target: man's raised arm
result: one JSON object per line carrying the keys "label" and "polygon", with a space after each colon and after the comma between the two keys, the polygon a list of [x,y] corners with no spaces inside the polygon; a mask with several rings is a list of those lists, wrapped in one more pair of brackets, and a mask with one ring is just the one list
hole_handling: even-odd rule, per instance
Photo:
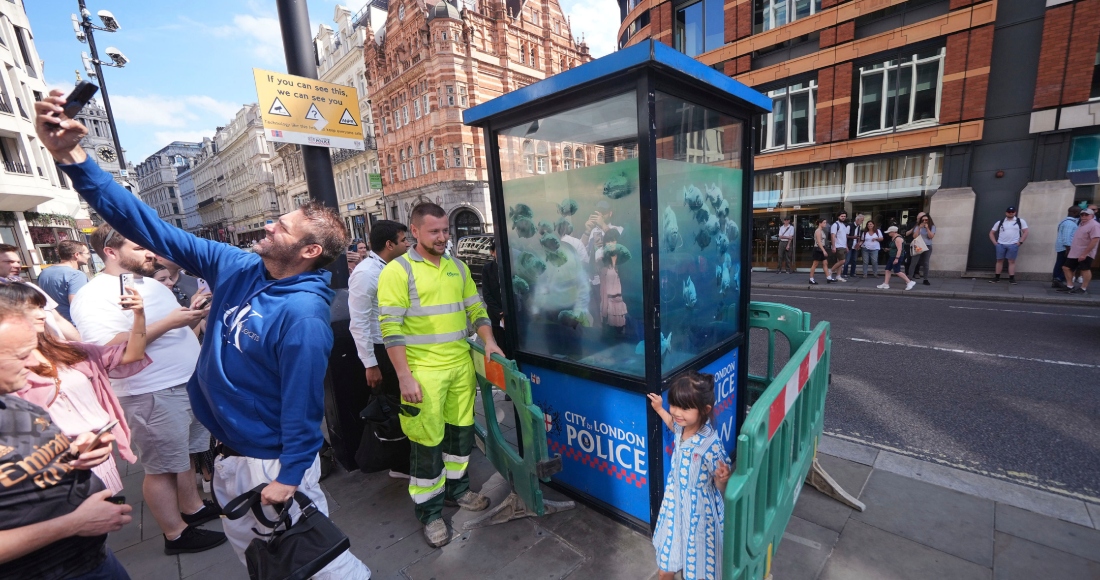
{"label": "man's raised arm", "polygon": [[35,123],[37,133],[42,143],[73,182],[74,189],[113,227],[127,238],[208,279],[216,279],[219,267],[227,260],[234,258],[237,251],[229,246],[194,236],[164,222],[155,211],[117,183],[93,161],[88,158],[79,142],[88,132],[82,124],[64,116],[62,92],[54,89],[47,98],[35,103],[36,116]]}

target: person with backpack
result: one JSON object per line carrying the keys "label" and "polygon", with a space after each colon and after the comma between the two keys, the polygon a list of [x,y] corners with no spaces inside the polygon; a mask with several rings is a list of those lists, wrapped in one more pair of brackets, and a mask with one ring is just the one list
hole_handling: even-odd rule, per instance
{"label": "person with backpack", "polygon": [[848,251],[848,244],[849,226],[847,223],[847,213],[842,211],[838,214],[836,222],[831,226],[830,230],[831,252],[829,256],[831,260],[827,265],[827,282],[848,281],[842,275]]}
{"label": "person with backpack", "polygon": [[996,249],[995,277],[989,283],[999,283],[1004,261],[1008,261],[1009,284],[1017,284],[1015,277],[1015,264],[1019,248],[1026,240],[1028,233],[1028,227],[1026,221],[1018,217],[1015,206],[1011,206],[1005,209],[1005,218],[996,222],[990,232],[989,237]]}

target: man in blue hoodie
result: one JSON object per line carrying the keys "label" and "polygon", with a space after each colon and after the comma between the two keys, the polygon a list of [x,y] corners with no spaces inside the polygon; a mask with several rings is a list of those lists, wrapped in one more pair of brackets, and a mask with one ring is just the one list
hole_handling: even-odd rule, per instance
{"label": "man in blue hoodie", "polygon": [[[197,367],[187,387],[195,417],[227,448],[215,465],[214,490],[223,503],[264,482],[263,505],[290,502],[296,490],[308,495],[322,512],[327,513],[327,503],[319,486],[319,450],[322,444],[323,384],[333,340],[330,323],[330,305],[335,293],[328,286],[330,274],[321,268],[343,255],[348,235],[338,214],[313,201],[265,226],[266,234],[249,253],[225,244],[199,238],[171,226],[87,158],[79,143],[88,129],[63,115],[63,93],[54,89],[47,98],[35,104],[37,134],[81,195],[119,233],[205,279],[213,290],[211,313]],[[241,560],[250,541],[266,529],[252,515],[222,522],[225,532]],[[347,550],[314,578],[349,580],[369,579],[370,570]],[[270,519],[277,514],[268,507]],[[297,518],[296,504],[290,513]]]}

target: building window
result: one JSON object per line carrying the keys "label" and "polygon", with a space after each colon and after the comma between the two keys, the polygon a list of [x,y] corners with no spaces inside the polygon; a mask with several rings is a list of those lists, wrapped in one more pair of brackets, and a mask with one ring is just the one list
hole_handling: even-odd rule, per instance
{"label": "building window", "polygon": [[604,164],[604,153],[600,150],[597,154],[596,159],[596,163],[599,164]]}
{"label": "building window", "polygon": [[413,101],[414,109],[414,115],[416,119],[419,119],[421,116],[420,102],[419,99]]}
{"label": "building window", "polygon": [[578,147],[574,153],[574,167],[579,169],[586,166],[586,159],[584,150]]}
{"label": "building window", "polygon": [[566,146],[563,151],[563,170],[569,171],[568,170],[572,169],[572,150],[570,147]]}
{"label": "building window", "polygon": [[421,174],[425,174],[428,173],[427,157],[425,156],[421,156],[420,158],[421,170]]}
{"label": "building window", "polygon": [[405,125],[409,124],[409,115],[408,106],[406,105],[402,107],[403,121]]}
{"label": "building window", "polygon": [[472,146],[465,146],[466,166],[469,168],[475,168],[474,150]]}
{"label": "building window", "polygon": [[434,172],[437,168],[437,164],[436,153],[433,151],[429,153],[429,163],[430,171]]}
{"label": "building window", "polygon": [[523,141],[522,147],[524,163],[527,173],[534,173],[534,147],[531,141]]}
{"label": "building window", "polygon": [[814,14],[821,11],[821,0],[754,0],[754,33],[762,32]]}
{"label": "building window", "polygon": [[462,155],[461,148],[457,147],[453,147],[454,167],[458,168],[462,167]]}
{"label": "building window", "polygon": [[901,130],[922,126],[933,125],[938,122],[944,54],[944,48],[903,56],[892,60],[860,67],[857,136],[892,130]]}
{"label": "building window", "polygon": [[692,57],[720,47],[724,44],[724,12],[722,0],[702,0],[677,8],[674,25],[674,45],[676,49]]}
{"label": "building window", "polygon": [[1100,50],[1098,50],[1094,63],[1094,67],[1092,79],[1092,83],[1090,95],[1090,99],[1095,99],[1100,98]]}
{"label": "building window", "polygon": [[404,180],[408,179],[408,173],[407,164],[402,162],[401,167],[401,179]]}
{"label": "building window", "polygon": [[537,147],[536,168],[538,173],[547,173],[549,162],[549,150],[548,145],[544,142],[540,142]]}
{"label": "building window", "polygon": [[430,112],[430,101],[428,95],[424,95],[422,99],[423,101],[423,114],[426,115]]}
{"label": "building window", "polygon": [[773,101],[772,112],[762,116],[760,131],[761,140],[759,146],[760,151],[769,151],[813,143],[815,126],[816,81],[809,81],[790,85],[768,92]]}
{"label": "building window", "polygon": [[399,21],[403,21],[403,20],[405,16],[405,8],[404,4],[399,5],[398,14]]}

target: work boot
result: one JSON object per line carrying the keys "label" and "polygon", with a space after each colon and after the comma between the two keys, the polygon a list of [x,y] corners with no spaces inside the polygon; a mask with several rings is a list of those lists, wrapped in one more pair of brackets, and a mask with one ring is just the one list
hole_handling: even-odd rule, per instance
{"label": "work boot", "polygon": [[425,525],[423,529],[424,536],[428,545],[434,548],[439,548],[449,543],[451,539],[447,526],[443,518],[438,518]]}
{"label": "work boot", "polygon": [[475,512],[485,510],[490,504],[490,500],[486,497],[472,490],[468,490],[455,500],[445,500],[444,504],[450,507],[458,506],[465,510]]}

